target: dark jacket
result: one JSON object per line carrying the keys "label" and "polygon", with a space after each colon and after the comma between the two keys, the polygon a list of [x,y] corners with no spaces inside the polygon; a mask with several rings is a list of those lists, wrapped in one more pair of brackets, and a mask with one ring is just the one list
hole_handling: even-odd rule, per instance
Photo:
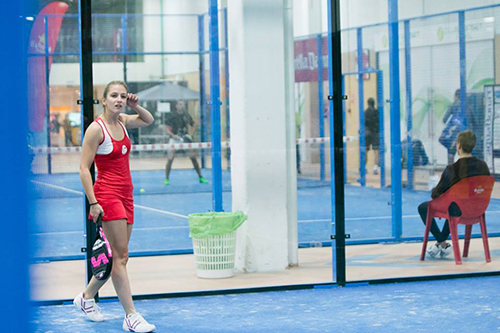
{"label": "dark jacket", "polygon": [[365,110],[365,132],[366,136],[374,135],[378,135],[379,131],[379,113],[378,109],[370,107]]}
{"label": "dark jacket", "polygon": [[489,169],[486,163],[478,158],[474,156],[471,157],[461,158],[453,164],[447,166],[444,171],[438,184],[432,191],[431,195],[432,199],[434,199],[444,193],[449,189],[455,184],[464,178],[483,175],[490,175]]}

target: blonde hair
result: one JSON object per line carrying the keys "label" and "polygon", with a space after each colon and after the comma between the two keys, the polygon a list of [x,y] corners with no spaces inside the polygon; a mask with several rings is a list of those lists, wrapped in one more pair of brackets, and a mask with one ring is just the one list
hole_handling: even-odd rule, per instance
{"label": "blonde hair", "polygon": [[125,82],[117,80],[116,80],[108,83],[105,88],[103,94],[103,98],[106,98],[109,92],[109,88],[114,85],[120,85],[124,87],[127,91],[128,93],[128,87]]}
{"label": "blonde hair", "polygon": [[[123,86],[126,90],[128,93],[128,87],[125,82],[117,80],[115,80],[110,82],[106,85],[106,86],[103,93],[103,98],[104,100],[107,96],[109,92],[110,87],[115,85],[119,85]],[[103,104],[103,113],[106,112],[106,107],[104,103]]]}

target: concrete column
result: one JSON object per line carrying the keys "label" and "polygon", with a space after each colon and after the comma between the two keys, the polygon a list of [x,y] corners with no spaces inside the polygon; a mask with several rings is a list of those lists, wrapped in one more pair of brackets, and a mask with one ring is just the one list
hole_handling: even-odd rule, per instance
{"label": "concrete column", "polygon": [[296,148],[295,139],[296,139],[295,94],[294,49],[293,16],[293,0],[284,0],[284,17],[285,65],[285,94],[286,122],[287,172],[287,192],[288,248],[288,258],[289,266],[298,266],[298,225],[297,220],[298,216],[297,209],[297,182],[296,155],[294,152]]}
{"label": "concrete column", "polygon": [[232,151],[231,167],[232,187],[232,210],[241,210],[249,216],[248,221],[238,230],[236,268],[248,272],[257,272],[282,270],[297,263],[297,248],[296,179],[294,142],[295,134],[293,96],[289,85],[293,83],[293,58],[291,47],[286,43],[285,35],[291,34],[288,22],[292,13],[287,12],[291,6],[287,1],[279,0],[231,0],[228,5],[230,84]]}

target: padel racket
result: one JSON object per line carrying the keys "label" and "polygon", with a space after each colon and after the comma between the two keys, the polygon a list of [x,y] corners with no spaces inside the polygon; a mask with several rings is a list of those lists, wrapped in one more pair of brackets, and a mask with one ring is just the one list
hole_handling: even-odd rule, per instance
{"label": "padel racket", "polygon": [[109,243],[107,240],[102,227],[102,213],[98,218],[96,222],[96,226],[97,230],[96,235],[96,239],[93,245],[92,250],[91,262],[92,266],[92,272],[94,276],[97,280],[106,280],[109,276],[111,272],[112,268],[112,251]]}

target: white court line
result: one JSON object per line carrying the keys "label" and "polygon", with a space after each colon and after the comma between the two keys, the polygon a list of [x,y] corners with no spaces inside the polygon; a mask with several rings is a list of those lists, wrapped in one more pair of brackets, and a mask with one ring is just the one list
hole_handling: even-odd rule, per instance
{"label": "white court line", "polygon": [[[383,216],[379,217],[369,217],[351,218],[347,218],[344,220],[349,221],[370,220],[376,220],[392,218],[392,216]],[[302,223],[312,223],[327,222],[331,222],[331,219],[313,219],[309,220],[300,220],[297,222]],[[418,215],[404,215],[403,218],[416,217],[420,216]]]}
{"label": "white court line", "polygon": [[140,205],[134,204],[134,207],[159,213],[167,215],[188,219],[188,216],[171,212],[153,208],[148,207]]}
{"label": "white court line", "polygon": [[37,181],[31,180],[31,182],[39,185],[43,185],[49,187],[64,191],[71,193],[76,194],[83,196],[83,192],[82,191],[78,191],[67,188],[61,186],[55,185],[48,183]]}
{"label": "white court line", "polygon": [[[382,216],[380,217],[366,217],[352,218],[348,218],[344,219],[347,221],[355,221],[370,220],[391,219],[392,219],[392,216]],[[302,223],[314,223],[327,222],[331,222],[331,219],[313,219],[309,220],[300,220],[297,222]],[[405,218],[409,218],[420,217],[420,215],[404,215],[401,217]],[[486,212],[490,214],[493,213],[500,213],[500,211],[488,211]]]}
{"label": "white court line", "polygon": [[[159,213],[172,216],[188,219],[188,216],[171,212],[163,210],[148,207],[140,205],[134,204],[134,207]],[[33,181],[32,179],[32,182],[37,184],[46,186],[60,190],[72,193],[82,195],[83,197],[83,192],[74,190],[60,186],[38,181]]]}
{"label": "white court line", "polygon": [[[187,229],[190,227],[188,226],[173,226],[171,227],[161,227],[141,228],[135,228],[132,230],[137,231],[144,231],[163,230],[168,230],[183,229]],[[29,234],[32,236],[38,236],[57,235],[66,235],[79,234],[83,235],[84,231],[68,231],[66,232],[55,232],[37,233]]]}
{"label": "white court line", "polygon": [[[187,229],[190,227],[188,226],[173,226],[171,227],[165,227],[135,228],[134,231],[145,231],[164,230]],[[70,231],[66,232],[58,232],[36,233],[30,235],[36,236],[51,235],[62,235],[77,234],[81,234],[83,231]],[[319,219],[315,220],[299,220],[298,223],[312,223],[327,222],[331,222],[331,220],[325,219]],[[387,218],[391,218],[391,216],[387,216],[385,217],[375,217],[357,218],[345,219],[348,220],[370,220]],[[419,217],[419,215],[406,215],[402,217]],[[154,209],[146,207],[143,208],[148,209],[155,211],[162,212],[161,210]],[[500,213],[500,211],[491,211],[490,213]],[[165,213],[169,213],[171,212],[162,211]],[[177,214],[183,217],[183,215]]]}

